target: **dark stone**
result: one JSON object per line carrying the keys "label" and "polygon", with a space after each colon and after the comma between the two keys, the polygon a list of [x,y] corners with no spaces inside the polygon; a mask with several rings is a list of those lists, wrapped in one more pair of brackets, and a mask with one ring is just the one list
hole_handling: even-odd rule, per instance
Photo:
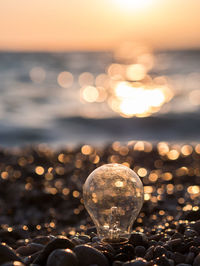
{"label": "dark stone", "polygon": [[180,238],[176,238],[178,239],[173,239],[168,241],[167,243],[172,250],[175,250],[177,246],[178,246],[184,241]]}
{"label": "dark stone", "polygon": [[154,260],[156,265],[165,266],[170,266],[170,263],[168,259],[164,254],[163,256],[159,257],[158,257]]}
{"label": "dark stone", "polygon": [[100,240],[100,238],[96,236],[92,238],[92,242],[99,242]]}
{"label": "dark stone", "polygon": [[81,235],[77,237],[85,243],[91,242],[90,241],[90,237],[87,235]]}
{"label": "dark stone", "polygon": [[125,253],[130,256],[134,256],[134,249],[133,245],[129,244],[124,245],[121,249],[121,252],[124,253]]}
{"label": "dark stone", "polygon": [[144,258],[149,261],[153,259],[154,250],[154,246],[152,246],[147,249],[149,250],[147,250],[145,255]]}
{"label": "dark stone", "polygon": [[154,249],[154,258],[159,257],[161,257],[163,255],[167,255],[168,252],[164,247],[160,246],[156,246]]}
{"label": "dark stone", "polygon": [[136,233],[132,233],[129,240],[129,243],[133,245],[134,246],[142,246],[147,247],[148,245],[148,239],[146,235],[142,233],[138,232],[134,232]]}
{"label": "dark stone", "polygon": [[[171,239],[183,239],[183,235],[180,233],[179,232],[175,232],[172,236]],[[185,227],[184,226],[184,228],[185,228]]]}
{"label": "dark stone", "polygon": [[119,261],[114,261],[112,265],[113,266],[122,266],[123,264],[123,262]]}
{"label": "dark stone", "polygon": [[195,256],[195,253],[191,252],[190,251],[187,255],[186,260],[185,262],[189,264],[192,264],[194,260]]}
{"label": "dark stone", "polygon": [[22,246],[17,249],[16,248],[16,252],[20,254],[22,256],[27,256],[31,255],[36,252],[43,250],[44,246],[44,245],[39,244],[35,243],[30,243],[32,244],[28,244],[27,246]]}
{"label": "dark stone", "polygon": [[66,238],[56,238],[47,244],[47,245],[44,249],[33,262],[33,263],[40,264],[44,264],[46,261],[50,253],[56,249],[65,249],[70,248],[68,249],[73,249],[75,245],[74,244],[70,239]]}
{"label": "dark stone", "polygon": [[94,226],[87,228],[87,230],[85,232],[86,235],[91,235],[89,234],[93,233],[97,234],[97,231],[95,226]]}
{"label": "dark stone", "polygon": [[193,237],[198,235],[198,233],[194,230],[190,229],[192,228],[187,228],[184,233],[185,237]]}
{"label": "dark stone", "polygon": [[47,260],[47,266],[78,266],[78,260],[76,255],[72,250],[68,249],[56,249],[50,254]]}
{"label": "dark stone", "polygon": [[183,263],[185,262],[185,255],[182,254],[178,252],[175,252],[174,255],[174,262],[175,260],[176,264]]}
{"label": "dark stone", "polygon": [[154,246],[152,245],[156,246],[157,245],[157,241],[153,240],[150,240],[149,242],[149,246]]}
{"label": "dark stone", "polygon": [[91,264],[98,264],[98,266],[108,266],[109,264],[109,263],[106,257],[98,250],[88,245],[79,245],[74,248],[74,252],[75,252],[78,258],[79,264],[79,266],[87,266]]}
{"label": "dark stone", "polygon": [[168,260],[170,264],[170,266],[174,266],[175,264],[173,260],[172,259],[168,259]]}
{"label": "dark stone", "polygon": [[[184,220],[193,221],[199,220],[200,218],[200,210],[196,211],[192,210],[191,211],[185,212],[183,216],[183,221]],[[182,217],[180,218],[181,220],[182,218]]]}
{"label": "dark stone", "polygon": [[188,245],[183,242],[181,244],[173,248],[175,249],[172,249],[178,252],[183,253],[183,254],[188,252],[189,250]]}
{"label": "dark stone", "polygon": [[19,261],[9,261],[11,262],[7,262],[3,264],[0,265],[2,266],[25,266],[25,264]]}
{"label": "dark stone", "polygon": [[176,266],[191,266],[191,264],[179,263],[181,264],[177,264]]}
{"label": "dark stone", "polygon": [[24,258],[24,263],[27,265],[32,264],[30,263],[34,263],[33,262],[41,253],[42,252],[37,252],[33,254]]}
{"label": "dark stone", "polygon": [[2,264],[6,262],[13,261],[18,261],[22,262],[22,261],[19,256],[18,257],[14,250],[9,247],[9,246],[2,244],[0,244],[0,264]]}
{"label": "dark stone", "polygon": [[170,259],[174,260],[175,256],[173,252],[169,251],[168,252],[167,257]]}
{"label": "dark stone", "polygon": [[135,250],[135,256],[138,257],[144,257],[146,250],[147,249],[143,246],[136,246],[134,252]]}
{"label": "dark stone", "polygon": [[199,266],[200,264],[200,252],[195,258],[193,264],[193,266]]}
{"label": "dark stone", "polygon": [[198,232],[199,235],[200,233],[200,220],[196,220],[198,221],[192,222],[190,224],[191,228],[192,228],[197,232]]}
{"label": "dark stone", "polygon": [[155,241],[159,241],[161,239],[162,235],[160,234],[156,234],[154,235],[150,237],[149,236],[149,241],[153,241],[151,240]]}
{"label": "dark stone", "polygon": [[189,249],[189,251],[195,253],[193,254],[198,255],[199,251],[198,247],[194,246],[191,246]]}
{"label": "dark stone", "polygon": [[80,239],[76,236],[76,237],[71,238],[71,241],[76,245],[84,244],[85,242],[84,241]]}
{"label": "dark stone", "polygon": [[133,261],[126,262],[122,265],[124,266],[147,266],[147,261],[145,259],[141,258],[139,258],[132,260]]}
{"label": "dark stone", "polygon": [[43,244],[41,245],[46,245],[51,241],[57,238],[54,238],[56,237],[49,235],[51,236],[39,236],[33,239],[32,242],[34,243]]}
{"label": "dark stone", "polygon": [[102,251],[102,252],[108,260],[110,264],[114,261],[114,255],[106,250]]}
{"label": "dark stone", "polygon": [[125,253],[120,253],[116,255],[114,259],[117,260],[125,262],[129,260],[129,258],[127,254]]}

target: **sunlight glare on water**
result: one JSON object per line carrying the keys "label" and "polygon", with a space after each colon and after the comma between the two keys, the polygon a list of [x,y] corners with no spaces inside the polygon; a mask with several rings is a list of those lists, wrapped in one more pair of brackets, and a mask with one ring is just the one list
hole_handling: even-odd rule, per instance
{"label": "sunlight glare on water", "polygon": [[[149,72],[153,66],[154,62],[154,55],[151,53],[149,48],[143,45],[139,45],[128,43],[122,45],[116,54],[116,61],[112,63],[106,68],[105,72],[98,75],[95,81],[96,87],[92,85],[93,77],[90,73],[84,73],[79,76],[79,84],[89,84],[91,85],[82,87],[80,91],[81,99],[83,103],[93,103],[104,102],[113,111],[123,117],[129,118],[134,116],[141,117],[149,116],[159,111],[163,105],[171,100],[173,96],[173,92],[168,83],[167,79],[163,76],[153,76],[149,74]],[[127,51],[129,55],[128,58]]]}

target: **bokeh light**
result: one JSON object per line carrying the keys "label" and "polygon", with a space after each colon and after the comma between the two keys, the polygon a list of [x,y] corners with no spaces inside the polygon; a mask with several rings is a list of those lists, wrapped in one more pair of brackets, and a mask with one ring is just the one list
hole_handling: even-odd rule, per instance
{"label": "bokeh light", "polygon": [[68,88],[72,86],[73,84],[74,79],[73,75],[69,72],[63,72],[59,73],[59,74],[57,78],[57,81],[60,86],[64,88]]}
{"label": "bokeh light", "polygon": [[31,69],[29,73],[30,79],[33,81],[31,82],[37,83],[41,83],[45,80],[46,76],[46,71],[41,67],[35,67]]}

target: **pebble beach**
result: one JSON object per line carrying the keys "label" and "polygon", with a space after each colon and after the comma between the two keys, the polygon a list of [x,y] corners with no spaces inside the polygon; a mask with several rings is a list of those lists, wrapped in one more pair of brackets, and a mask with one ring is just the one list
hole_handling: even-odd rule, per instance
{"label": "pebble beach", "polygon": [[[175,265],[182,266],[200,266],[200,211],[199,207],[200,185],[200,144],[175,144],[163,142],[153,143],[142,141],[131,141],[126,144],[115,142],[99,147],[88,145],[82,145],[71,148],[66,146],[62,149],[54,149],[45,144],[42,144],[20,148],[0,148],[0,265],[65,266],[121,266],[151,266],[156,265],[171,266]],[[119,163],[128,166],[138,174],[144,184],[144,202],[143,207],[134,224],[128,243],[111,245],[100,241],[93,223],[85,209],[82,194],[82,187],[88,175],[96,168],[107,163]]]}

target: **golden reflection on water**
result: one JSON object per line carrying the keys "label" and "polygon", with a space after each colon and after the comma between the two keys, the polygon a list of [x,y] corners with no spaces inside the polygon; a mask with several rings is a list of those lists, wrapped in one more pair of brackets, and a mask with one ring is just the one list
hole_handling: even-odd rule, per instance
{"label": "golden reflection on water", "polygon": [[109,108],[123,117],[129,118],[134,116],[139,117],[144,117],[149,116],[159,111],[165,103],[169,102],[173,97],[173,92],[169,85],[166,77],[160,77],[158,76],[154,77],[147,72],[152,69],[154,62],[154,57],[150,50],[144,46],[137,46],[129,44],[124,45],[116,52],[115,57],[117,62],[111,64],[106,68],[105,73],[99,74],[94,80],[94,76],[88,72],[82,73],[79,77],[79,83],[82,87],[80,90],[80,98],[83,103],[106,103]]}

